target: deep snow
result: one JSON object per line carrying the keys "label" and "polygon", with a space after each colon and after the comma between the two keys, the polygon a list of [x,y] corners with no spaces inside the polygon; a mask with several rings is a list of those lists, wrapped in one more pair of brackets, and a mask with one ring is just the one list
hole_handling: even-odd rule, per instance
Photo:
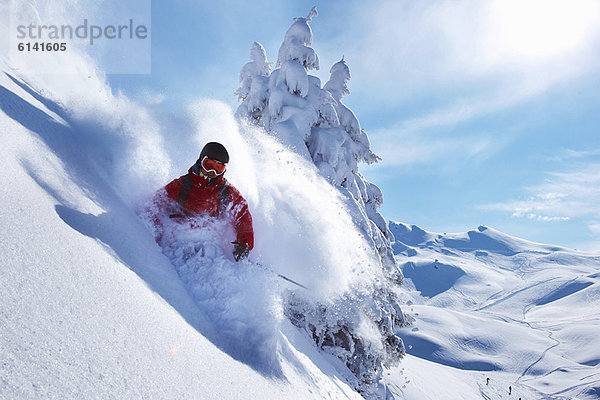
{"label": "deep snow", "polygon": [[132,141],[102,129],[90,130],[90,124],[80,125],[55,102],[43,96],[12,75],[2,73],[0,77],[0,128],[3,132],[2,205],[0,218],[3,228],[0,245],[2,260],[0,272],[0,398],[141,398],[355,398],[359,396],[351,390],[330,360],[325,360],[290,324],[283,321],[275,328],[267,328],[277,344],[276,352],[270,355],[278,369],[266,369],[263,363],[250,361],[222,336],[222,325],[186,286],[144,225],[112,179],[113,168],[124,165],[112,156],[125,153]]}

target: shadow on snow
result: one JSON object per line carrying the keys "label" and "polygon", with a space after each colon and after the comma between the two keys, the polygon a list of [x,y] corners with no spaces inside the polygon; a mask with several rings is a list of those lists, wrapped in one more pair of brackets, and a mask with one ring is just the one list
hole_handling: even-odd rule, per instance
{"label": "shadow on snow", "polygon": [[[28,85],[5,73],[11,80],[48,109],[67,122],[67,126],[57,121],[50,115],[31,104],[5,87],[0,85],[0,108],[5,114],[41,139],[63,163],[67,174],[94,202],[107,211],[98,215],[80,212],[61,194],[61,190],[44,180],[44,174],[30,160],[22,159],[21,164],[34,181],[60,204],[55,205],[55,211],[62,220],[74,230],[98,241],[108,248],[109,252],[135,273],[156,293],[168,303],[193,327],[216,346],[237,360],[246,364],[262,375],[277,379],[285,379],[279,365],[265,364],[255,359],[246,352],[241,352],[232,343],[223,341],[210,320],[200,308],[190,300],[190,296],[181,296],[181,290],[186,290],[174,269],[160,251],[151,234],[132,210],[120,198],[111,185],[107,183],[103,173],[89,158],[89,153],[99,155],[107,146],[120,146],[118,137],[104,138],[102,126],[73,121],[60,105],[38,93]],[[129,227],[125,230],[120,228],[125,224]],[[164,262],[154,265],[163,258]]]}

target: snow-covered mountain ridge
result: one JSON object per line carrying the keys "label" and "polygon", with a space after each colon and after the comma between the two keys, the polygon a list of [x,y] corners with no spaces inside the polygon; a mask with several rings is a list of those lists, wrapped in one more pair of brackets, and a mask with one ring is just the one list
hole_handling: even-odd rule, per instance
{"label": "snow-covered mountain ridge", "polygon": [[[412,225],[390,222],[389,226],[396,239],[393,247],[406,279],[405,284],[409,290],[407,301],[415,320],[413,326],[400,330],[409,355],[462,371],[463,376],[477,377],[477,383],[464,390],[472,390],[472,396],[479,394],[495,398],[497,385],[501,385],[499,393],[508,394],[508,387],[512,385],[513,395],[524,398],[596,398],[600,392],[600,313],[597,306],[600,299],[600,255],[584,253],[555,246],[539,244],[516,238],[485,226],[460,234],[431,233]],[[493,384],[484,385],[488,376]],[[411,393],[409,384],[405,390]]]}

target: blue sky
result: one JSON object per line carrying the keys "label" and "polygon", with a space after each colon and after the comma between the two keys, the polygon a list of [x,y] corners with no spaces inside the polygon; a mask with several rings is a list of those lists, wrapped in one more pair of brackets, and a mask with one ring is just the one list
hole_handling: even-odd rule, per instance
{"label": "blue sky", "polygon": [[238,74],[248,57],[253,40],[263,44],[271,61],[276,59],[278,48],[294,16],[305,16],[315,3],[321,15],[312,20],[313,46],[321,59],[321,70],[314,73],[326,82],[330,66],[344,56],[351,70],[350,95],[343,100],[355,112],[371,140],[373,150],[384,159],[379,165],[361,167],[363,174],[382,189],[386,200],[382,210],[385,217],[440,232],[461,232],[483,224],[526,239],[584,249],[600,249],[600,57],[600,3],[594,0],[569,1],[555,0],[430,1],[426,2],[382,0],[369,2],[349,1],[152,1],[152,75],[110,75],[110,86],[144,102],[159,102],[173,114],[185,114],[185,105],[197,97],[212,97],[237,107],[233,93],[238,86]]}

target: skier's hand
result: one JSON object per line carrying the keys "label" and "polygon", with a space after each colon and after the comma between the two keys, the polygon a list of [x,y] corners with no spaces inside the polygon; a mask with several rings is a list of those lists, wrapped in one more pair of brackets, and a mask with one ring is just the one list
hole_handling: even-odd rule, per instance
{"label": "skier's hand", "polygon": [[241,243],[234,242],[235,247],[234,248],[233,254],[235,261],[239,261],[242,259],[247,257],[249,253],[249,251],[246,245]]}

